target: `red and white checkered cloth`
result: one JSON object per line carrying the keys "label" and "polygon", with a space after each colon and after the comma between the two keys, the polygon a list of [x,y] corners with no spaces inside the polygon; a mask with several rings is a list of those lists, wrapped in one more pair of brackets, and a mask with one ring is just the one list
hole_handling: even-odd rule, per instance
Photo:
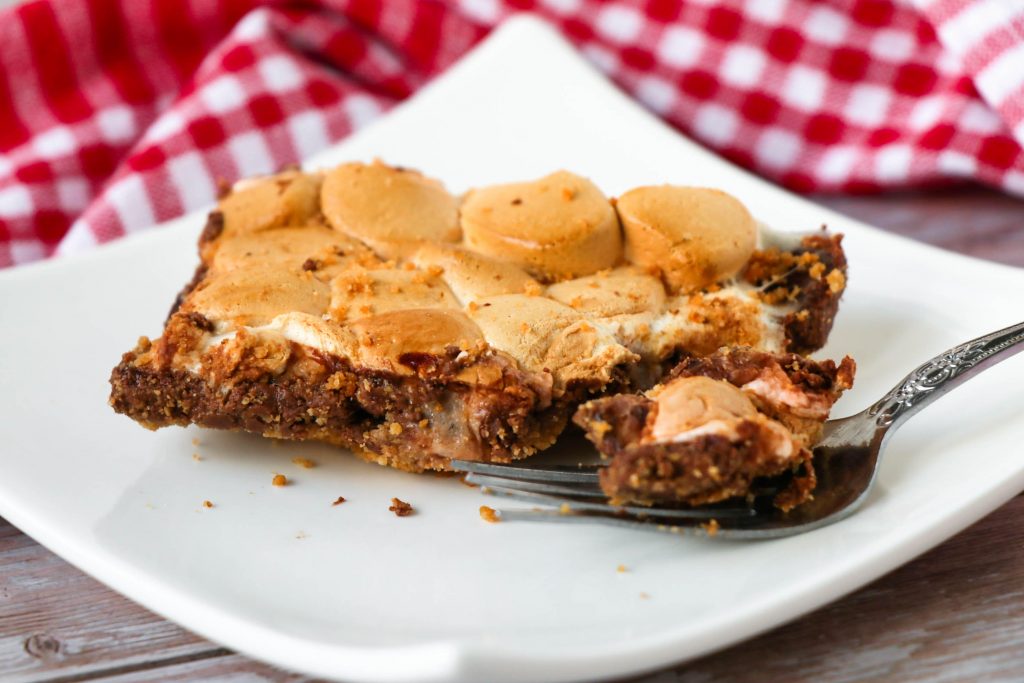
{"label": "red and white checkered cloth", "polygon": [[611,2],[588,0],[221,0],[36,0],[0,12],[0,267],[86,249],[212,202],[218,181],[272,171],[324,148],[375,117],[455,61],[507,15],[528,9],[549,19],[602,70],[669,122],[735,161],[796,190],[857,191],[918,186],[970,179],[1024,195],[1024,5],[1018,0],[642,0]]}

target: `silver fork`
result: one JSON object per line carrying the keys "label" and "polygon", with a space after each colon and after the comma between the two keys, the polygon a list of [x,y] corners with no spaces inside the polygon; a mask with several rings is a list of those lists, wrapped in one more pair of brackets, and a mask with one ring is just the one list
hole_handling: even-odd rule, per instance
{"label": "silver fork", "polygon": [[1024,323],[1017,324],[959,345],[920,365],[875,404],[852,416],[827,422],[820,443],[814,448],[814,463],[818,480],[813,499],[785,513],[771,505],[771,495],[777,491],[770,486],[757,489],[745,500],[691,508],[676,508],[609,505],[597,482],[600,465],[581,465],[574,467],[539,467],[452,460],[451,465],[456,471],[467,472],[466,482],[481,486],[484,492],[533,503],[544,508],[495,510],[496,517],[502,521],[527,520],[531,521],[594,522],[679,533],[692,530],[709,536],[743,539],[779,538],[805,532],[845,519],[863,505],[876,478],[880,457],[893,433],[914,414],[984,370],[1024,349]]}

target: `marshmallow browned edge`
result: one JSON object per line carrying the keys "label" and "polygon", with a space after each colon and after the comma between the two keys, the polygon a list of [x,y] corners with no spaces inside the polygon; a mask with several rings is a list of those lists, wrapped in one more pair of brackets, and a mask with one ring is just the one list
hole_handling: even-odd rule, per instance
{"label": "marshmallow browned edge", "polygon": [[587,179],[566,171],[558,171],[535,181],[491,186],[473,190],[465,197],[461,212],[461,222],[466,244],[472,250],[498,260],[517,264],[542,281],[551,282],[587,275],[616,265],[621,257],[621,235],[618,219],[611,204],[596,185]]}
{"label": "marshmallow browned edge", "polygon": [[422,242],[457,242],[460,237],[458,218],[458,198],[450,194],[439,181],[426,177],[417,171],[389,166],[379,161],[368,164],[356,162],[343,164],[326,173],[321,190],[321,208],[326,219],[333,228],[365,243],[386,259],[410,256]]}
{"label": "marshmallow browned edge", "polygon": [[736,275],[749,260],[756,247],[757,229],[754,219],[742,203],[725,192],[708,188],[662,185],[635,188],[621,196],[615,205],[623,226],[626,258],[637,265],[658,271],[671,291],[696,291]]}

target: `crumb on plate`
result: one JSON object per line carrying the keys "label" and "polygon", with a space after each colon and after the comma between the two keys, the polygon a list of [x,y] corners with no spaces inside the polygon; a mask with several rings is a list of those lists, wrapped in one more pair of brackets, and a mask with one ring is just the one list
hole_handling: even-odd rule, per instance
{"label": "crumb on plate", "polygon": [[395,497],[391,499],[392,504],[388,509],[393,512],[399,517],[409,516],[413,513],[414,509],[412,505]]}

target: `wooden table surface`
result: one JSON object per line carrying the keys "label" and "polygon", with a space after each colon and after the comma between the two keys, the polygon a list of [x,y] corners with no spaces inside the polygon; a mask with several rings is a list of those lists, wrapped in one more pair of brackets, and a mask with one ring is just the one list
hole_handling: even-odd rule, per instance
{"label": "wooden table surface", "polygon": [[[993,514],[932,551],[840,601],[747,642],[678,667],[634,680],[646,683],[731,683],[741,681],[814,681],[818,683],[857,681],[1024,681],[1024,496],[1018,496]],[[282,681],[307,680],[228,651],[152,614],[81,573],[0,519],[0,681],[165,681],[218,679]],[[886,229],[952,250],[1024,267],[1024,202],[983,190],[966,189],[868,198],[819,198],[823,203]]]}

